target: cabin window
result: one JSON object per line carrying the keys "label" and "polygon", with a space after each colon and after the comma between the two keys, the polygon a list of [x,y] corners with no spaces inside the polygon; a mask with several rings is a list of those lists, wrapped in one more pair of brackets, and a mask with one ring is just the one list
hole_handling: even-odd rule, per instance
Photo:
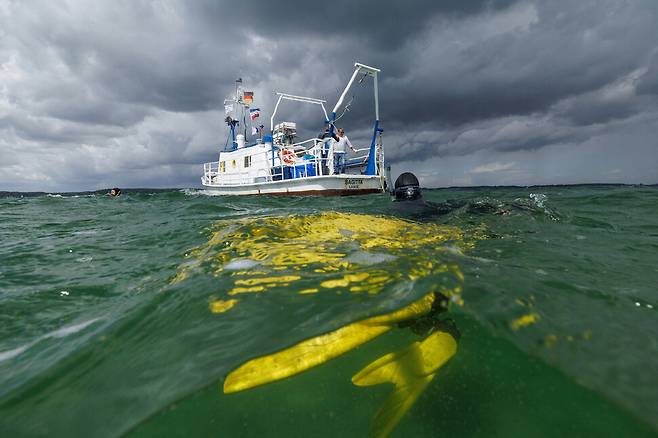
{"label": "cabin window", "polygon": [[232,168],[235,169],[236,167],[236,160],[232,160]]}
{"label": "cabin window", "polygon": [[221,161],[219,165],[219,169],[221,173],[225,172],[225,162],[223,161]]}
{"label": "cabin window", "polygon": [[251,156],[245,156],[244,159],[244,168],[247,168],[251,166]]}

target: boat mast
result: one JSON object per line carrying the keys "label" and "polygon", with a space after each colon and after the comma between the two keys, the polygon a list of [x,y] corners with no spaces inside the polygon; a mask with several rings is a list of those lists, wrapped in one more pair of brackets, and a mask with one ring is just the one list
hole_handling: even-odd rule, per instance
{"label": "boat mast", "polygon": [[243,129],[244,133],[243,136],[244,134],[245,140],[247,137],[247,130],[245,113],[245,109],[246,105],[243,105],[242,110]]}
{"label": "boat mast", "polygon": [[[232,130],[232,141],[233,139],[231,151],[232,150],[236,150],[237,149],[237,145],[235,131],[235,126],[239,123],[237,122],[239,121],[235,120],[233,122],[231,132]],[[237,84],[242,84],[242,79],[241,77],[236,80],[236,91],[234,97],[236,104],[239,104],[239,93],[238,95],[239,85]]]}
{"label": "boat mast", "polygon": [[[242,105],[242,101],[238,93],[240,88],[239,84],[242,84],[242,79],[241,77],[235,80],[235,93],[233,99],[224,99],[225,110],[228,104],[232,105],[231,106],[231,110],[226,112],[226,116],[225,121],[230,130],[230,134],[227,138],[224,150],[224,152],[237,149],[236,134],[236,127],[239,123],[239,119],[233,119],[229,114],[235,111],[234,105]],[[228,148],[228,137],[232,138],[231,139],[231,149]],[[244,115],[244,108],[242,112]]]}

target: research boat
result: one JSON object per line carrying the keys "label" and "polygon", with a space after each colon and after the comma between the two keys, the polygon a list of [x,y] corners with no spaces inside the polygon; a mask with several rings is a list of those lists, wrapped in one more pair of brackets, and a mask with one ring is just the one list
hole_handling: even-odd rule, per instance
{"label": "research boat", "polygon": [[[253,107],[253,93],[243,90],[241,78],[236,83],[235,97],[224,101],[227,116],[228,134],[224,149],[220,152],[218,161],[205,163],[201,180],[203,187],[217,195],[321,195],[332,196],[359,195],[384,192],[387,186],[383,144],[379,118],[378,75],[381,70],[357,62],[350,80],[340,96],[330,115],[326,112],[324,100],[285,93],[277,93],[278,99],[271,116],[268,135],[264,135],[264,126],[251,128],[251,136],[259,134],[256,140],[247,145],[247,125],[260,115],[260,109]],[[338,152],[334,153],[337,114],[341,109],[348,92],[358,77],[361,82],[368,77],[373,79],[375,117],[373,124],[371,141],[368,147],[355,149],[357,156],[338,160]],[[283,100],[320,106],[324,117],[325,136],[297,141],[297,123],[289,121],[276,121],[277,111]]]}

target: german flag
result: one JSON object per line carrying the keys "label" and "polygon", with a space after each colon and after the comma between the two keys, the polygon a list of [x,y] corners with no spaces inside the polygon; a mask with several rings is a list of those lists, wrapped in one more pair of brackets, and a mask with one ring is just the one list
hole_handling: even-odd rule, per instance
{"label": "german flag", "polygon": [[251,92],[245,91],[243,95],[243,100],[245,104],[249,104],[253,103],[253,92]]}

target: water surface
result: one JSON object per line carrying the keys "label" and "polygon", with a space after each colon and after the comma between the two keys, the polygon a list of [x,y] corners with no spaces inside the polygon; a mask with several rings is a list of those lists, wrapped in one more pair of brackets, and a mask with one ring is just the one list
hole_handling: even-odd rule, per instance
{"label": "water surface", "polygon": [[449,309],[440,314],[441,330],[453,325],[459,346],[396,427],[392,436],[655,436],[658,428],[656,284],[658,280],[658,193],[654,187],[600,186],[425,190],[425,200],[444,204],[437,214],[408,214],[392,205],[388,195],[342,198],[210,197],[197,190],[126,190],[119,199],[96,193],[50,195],[5,194],[0,197],[0,436],[34,436],[366,436],[392,385],[355,386],[350,378],[377,359],[427,338],[429,331],[398,325],[343,355],[290,378],[229,395],[221,390],[227,375],[244,363],[374,316],[389,314],[432,292],[446,297]]}

